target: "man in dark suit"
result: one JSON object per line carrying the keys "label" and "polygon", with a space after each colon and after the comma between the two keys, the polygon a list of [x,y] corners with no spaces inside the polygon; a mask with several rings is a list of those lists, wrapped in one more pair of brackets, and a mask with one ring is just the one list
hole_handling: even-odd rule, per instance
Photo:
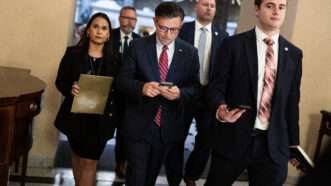
{"label": "man in dark suit", "polygon": [[123,54],[129,45],[130,42],[135,39],[140,38],[140,36],[136,33],[132,31],[134,30],[136,25],[137,19],[136,9],[134,7],[130,6],[124,6],[120,11],[119,19],[120,27],[117,28],[112,30],[113,37],[114,41],[113,40],[114,48],[122,54]]}
{"label": "man in dark suit", "polygon": [[[195,3],[196,21],[189,22],[184,24],[180,32],[179,37],[188,42],[197,48],[198,48],[200,67],[200,83],[202,86],[202,93],[198,100],[188,107],[185,112],[185,117],[186,133],[187,135],[194,117],[196,124],[197,134],[195,137],[195,143],[194,148],[187,161],[185,168],[184,180],[188,186],[195,186],[195,181],[200,178],[204,170],[210,155],[210,142],[207,140],[210,135],[211,120],[210,113],[205,109],[206,101],[206,88],[213,74],[213,66],[217,61],[216,54],[224,38],[227,38],[227,33],[220,30],[217,26],[212,24],[216,9],[216,4],[215,0],[200,0]],[[178,152],[171,153],[175,158],[179,158],[177,162],[172,160],[168,163],[167,161],[167,174],[170,175],[174,174],[177,181],[172,182],[180,182],[183,168],[183,157],[185,138],[184,139],[182,145],[177,148]],[[173,168],[170,166],[176,166]]]}
{"label": "man in dark suit", "polygon": [[199,62],[197,50],[192,46],[180,39],[176,39],[180,29],[184,15],[183,9],[173,2],[165,2],[158,5],[155,11],[154,23],[156,28],[155,34],[131,42],[121,70],[117,80],[118,89],[127,96],[127,103],[123,125],[123,134],[126,137],[127,145],[128,164],[126,178],[126,184],[129,186],[154,186],[163,161],[167,158],[171,149],[183,140],[185,128],[183,118],[184,107],[197,97],[200,86],[198,74],[199,70]]}
{"label": "man in dark suit", "polygon": [[[132,40],[140,38],[141,37],[137,34],[133,32],[136,25],[137,20],[136,9],[131,6],[124,6],[120,11],[119,19],[120,27],[112,30],[113,38],[114,49],[120,53],[122,58],[121,62],[123,62],[124,54]],[[125,144],[125,140],[121,132],[121,124],[118,124],[117,129],[116,136],[115,153],[115,157],[116,163],[115,172],[117,177],[117,181],[119,181],[125,177],[126,163],[126,156],[124,144]],[[125,105],[125,98],[118,94],[117,100],[122,100],[119,102],[122,102],[121,107],[117,110],[119,110],[119,115],[121,119],[120,121],[121,123],[125,108],[123,105]]]}
{"label": "man in dark suit", "polygon": [[282,186],[287,176],[287,168],[289,157],[289,148],[299,145],[299,128],[298,124],[299,112],[300,85],[302,70],[302,51],[296,47],[279,34],[281,26],[285,18],[287,0],[255,0],[255,12],[258,22],[253,30],[225,39],[220,50],[219,62],[215,68],[215,79],[210,83],[208,99],[216,116],[215,124],[213,130],[213,147],[211,167],[205,186],[230,186],[246,168],[248,172],[250,185],[267,186]]}

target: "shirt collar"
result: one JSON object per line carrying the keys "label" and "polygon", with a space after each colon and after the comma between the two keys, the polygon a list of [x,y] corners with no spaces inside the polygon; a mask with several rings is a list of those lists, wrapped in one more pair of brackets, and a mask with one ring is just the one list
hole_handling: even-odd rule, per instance
{"label": "shirt collar", "polygon": [[[160,42],[158,38],[156,36],[156,43],[157,47],[162,49],[164,45]],[[168,51],[173,48],[174,48],[175,41],[174,43],[174,41],[172,42],[168,45],[167,44],[168,48]]]}
{"label": "shirt collar", "polygon": [[[263,42],[263,41],[265,38],[269,38],[269,36],[267,36],[257,25],[255,28],[256,38],[257,40]],[[278,39],[280,34],[278,33],[277,33],[272,36],[271,37],[272,40],[276,43],[278,43]]]}
{"label": "shirt collar", "polygon": [[121,30],[120,31],[120,35],[121,39],[124,39],[125,36],[128,36],[129,41],[132,37],[132,33],[131,33],[127,35]]}
{"label": "shirt collar", "polygon": [[195,22],[195,26],[196,30],[200,30],[203,26],[208,32],[211,32],[212,24],[213,23],[210,23],[205,26],[204,27],[197,19]]}

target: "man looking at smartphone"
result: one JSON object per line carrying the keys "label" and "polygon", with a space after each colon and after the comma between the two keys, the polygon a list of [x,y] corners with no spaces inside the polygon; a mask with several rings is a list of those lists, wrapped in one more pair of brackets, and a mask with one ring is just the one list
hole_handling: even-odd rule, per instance
{"label": "man looking at smartphone", "polygon": [[[184,17],[184,13],[183,9],[173,2],[165,2],[158,5],[155,11],[154,23],[156,29],[155,34],[137,40],[133,40],[130,45],[117,80],[117,84],[118,90],[127,96],[126,108],[123,125],[123,133],[126,139],[127,145],[128,164],[126,178],[126,185],[131,186],[154,186],[162,164],[168,157],[173,147],[180,143],[184,137],[184,133],[185,128],[183,120],[183,111],[186,105],[192,101],[197,95],[200,87],[198,74],[199,70],[199,62],[197,50],[192,46],[177,38]],[[169,183],[170,186],[179,186],[175,183]]]}

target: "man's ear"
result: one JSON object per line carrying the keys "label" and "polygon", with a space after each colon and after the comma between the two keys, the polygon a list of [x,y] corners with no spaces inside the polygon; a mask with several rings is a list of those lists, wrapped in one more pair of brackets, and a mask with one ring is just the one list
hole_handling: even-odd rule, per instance
{"label": "man's ear", "polygon": [[153,17],[153,21],[156,28],[157,24],[156,25],[157,22],[157,18],[155,17]]}
{"label": "man's ear", "polygon": [[260,11],[260,7],[256,5],[255,6],[255,14],[257,18],[258,16],[258,12]]}

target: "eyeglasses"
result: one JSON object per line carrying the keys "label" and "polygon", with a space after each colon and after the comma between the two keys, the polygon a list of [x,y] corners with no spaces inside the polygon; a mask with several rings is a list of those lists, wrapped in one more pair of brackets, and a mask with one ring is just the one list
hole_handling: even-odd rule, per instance
{"label": "eyeglasses", "polygon": [[157,24],[161,32],[166,33],[169,31],[170,31],[170,33],[174,34],[179,32],[180,28],[173,27],[169,27],[161,25],[158,23]]}
{"label": "eyeglasses", "polygon": [[126,19],[132,21],[136,21],[137,19],[133,17],[124,16],[120,16],[120,18]]}

